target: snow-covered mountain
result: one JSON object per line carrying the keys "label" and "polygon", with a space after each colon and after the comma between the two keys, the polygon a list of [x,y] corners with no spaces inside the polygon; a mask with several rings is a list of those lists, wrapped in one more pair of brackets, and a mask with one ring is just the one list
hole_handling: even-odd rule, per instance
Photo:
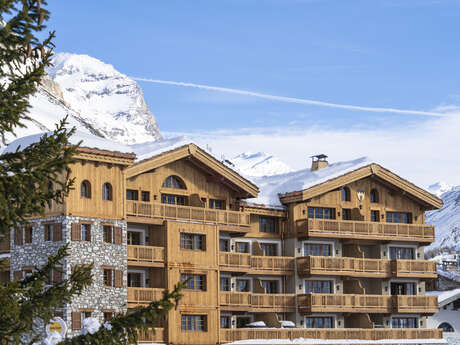
{"label": "snow-covered mountain", "polygon": [[428,191],[440,197],[445,193],[451,190],[454,186],[451,185],[443,181],[440,181],[433,184],[428,187]]}
{"label": "snow-covered mountain", "polygon": [[[78,130],[126,144],[132,144],[158,140],[161,136],[156,120],[144,100],[141,88],[135,81],[115,70],[113,66],[86,55],[59,53],[53,59],[54,66],[47,70],[48,74],[35,95],[31,97],[30,121],[26,123],[27,128],[16,129],[16,136],[20,137],[46,131],[52,130],[57,122],[68,115],[71,126],[76,126]],[[9,136],[6,141],[12,141],[14,137]]]}
{"label": "snow-covered mountain", "polygon": [[288,173],[294,171],[288,165],[281,161],[278,157],[262,152],[253,153],[249,152],[245,152],[238,155],[229,160],[234,166],[238,170],[244,175],[249,176],[269,176],[283,174]]}

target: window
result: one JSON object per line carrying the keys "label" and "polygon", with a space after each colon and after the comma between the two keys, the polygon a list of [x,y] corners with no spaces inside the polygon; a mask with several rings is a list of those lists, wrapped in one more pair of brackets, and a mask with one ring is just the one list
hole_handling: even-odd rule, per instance
{"label": "window", "polygon": [[262,280],[261,282],[263,289],[264,287],[265,293],[271,294],[275,294],[278,293],[278,281],[274,280]]}
{"label": "window", "polygon": [[416,295],[416,284],[414,283],[396,283],[392,282],[390,287],[391,291],[391,295]]}
{"label": "window", "polygon": [[391,212],[387,212],[386,214],[387,222],[390,223],[403,223],[407,224],[412,223],[412,215],[411,213]]}
{"label": "window", "polygon": [[249,243],[247,242],[235,242],[236,248],[236,252],[241,253],[249,253]]}
{"label": "window", "polygon": [[52,239],[53,228],[53,224],[45,224],[44,229],[44,240],[47,241],[51,241]]}
{"label": "window", "polygon": [[185,288],[191,290],[197,290],[206,291],[206,275],[196,274],[181,274],[181,282],[184,283],[185,281]]}
{"label": "window", "polygon": [[347,187],[342,187],[341,190],[341,200],[344,201],[349,201],[351,200],[351,196],[350,189]]}
{"label": "window", "polygon": [[207,319],[206,315],[191,315],[183,314],[181,317],[181,330],[184,331],[199,331],[206,332],[207,330]]}
{"label": "window", "polygon": [[186,189],[185,184],[178,176],[172,176],[174,175],[167,177],[164,181],[162,185],[162,187],[167,188],[182,189]]}
{"label": "window", "polygon": [[246,279],[237,279],[236,282],[236,291],[239,292],[250,292],[250,281]]}
{"label": "window", "polygon": [[332,289],[332,282],[330,281],[309,280],[308,280],[306,281],[305,282],[305,293],[309,294],[312,293],[319,293],[328,294],[333,292]]}
{"label": "window", "polygon": [[372,189],[370,193],[370,202],[373,203],[378,203],[379,201],[378,195],[378,191],[376,189]]}
{"label": "window", "polygon": [[108,287],[123,287],[123,271],[114,269],[111,267],[106,267],[104,268],[103,269],[103,275],[104,285]]}
{"label": "window", "polygon": [[306,328],[333,328],[333,318],[331,317],[307,317],[306,316],[305,321]]}
{"label": "window", "polygon": [[113,243],[113,227],[108,225],[104,225],[103,228],[103,238],[105,243]]}
{"label": "window", "polygon": [[127,238],[128,245],[141,245],[141,234],[140,232],[132,231],[128,231],[128,240]]}
{"label": "window", "polygon": [[220,239],[219,242],[220,251],[224,252],[228,252],[230,251],[230,247],[229,242],[231,242],[227,239]]}
{"label": "window", "polygon": [[57,283],[62,281],[62,268],[56,268],[51,270],[48,279],[48,284],[52,284]]}
{"label": "window", "polygon": [[224,210],[225,208],[225,202],[224,200],[210,199],[209,200],[209,208],[214,209],[219,209]]}
{"label": "window", "polygon": [[352,210],[350,209],[342,209],[342,219],[345,220],[352,220]]}
{"label": "window", "polygon": [[205,235],[195,234],[185,233],[181,233],[181,242],[180,244],[182,249],[200,250],[205,251],[206,249],[206,237]]}
{"label": "window", "polygon": [[392,328],[417,328],[417,318],[413,317],[399,317],[395,318],[392,318]]}
{"label": "window", "polygon": [[230,278],[226,277],[221,277],[220,280],[220,290],[223,291],[230,291]]}
{"label": "window", "polygon": [[91,224],[81,224],[81,240],[84,241],[91,241]]}
{"label": "window", "polygon": [[84,180],[81,184],[81,197],[84,198],[91,198],[91,185],[89,181],[88,180]]}
{"label": "window", "polygon": [[264,256],[278,256],[278,245],[274,243],[261,243],[260,245],[264,253]]}
{"label": "window", "polygon": [[82,319],[85,319],[91,317],[92,313],[92,311],[82,311]]}
{"label": "window", "polygon": [[102,200],[106,200],[109,201],[113,200],[112,187],[113,186],[109,183],[107,182],[103,184],[102,189]]}
{"label": "window", "polygon": [[276,219],[274,218],[264,217],[260,217],[259,220],[259,230],[260,232],[269,233],[275,233],[277,232],[276,225]]}
{"label": "window", "polygon": [[332,256],[331,248],[331,244],[321,244],[309,243],[305,243],[304,246],[304,255],[307,256]]}
{"label": "window", "polygon": [[54,241],[54,242],[63,240],[62,239],[62,225],[59,223],[49,223],[44,225],[44,240],[47,241]]}
{"label": "window", "polygon": [[26,226],[24,229],[24,243],[32,243],[33,234],[33,230],[32,226]]}
{"label": "window", "polygon": [[374,222],[379,222],[380,220],[380,212],[377,210],[371,210],[371,221]]}
{"label": "window", "polygon": [[185,200],[186,200],[185,196],[174,195],[170,194],[162,194],[161,197],[161,202],[165,204],[186,205],[184,204],[186,203]]}
{"label": "window", "polygon": [[444,333],[445,332],[455,332],[455,331],[451,324],[447,323],[448,322],[445,322],[441,323],[438,327],[438,329],[442,329]]}
{"label": "window", "polygon": [[390,247],[390,259],[395,260],[395,259],[406,260],[414,260],[415,256],[414,255],[414,249],[412,248],[398,247]]}
{"label": "window", "polygon": [[127,189],[126,192],[126,199],[129,200],[138,200],[139,198],[139,194],[138,190]]}
{"label": "window", "polygon": [[335,209],[333,208],[313,207],[308,207],[308,218],[328,219],[335,219]]}
{"label": "window", "polygon": [[221,316],[220,319],[220,328],[226,329],[231,328],[231,320],[230,316]]}
{"label": "window", "polygon": [[141,200],[144,202],[149,202],[150,200],[150,192],[148,191],[142,191],[141,194]]}
{"label": "window", "polygon": [[107,286],[113,286],[113,270],[111,269],[104,269],[103,274],[104,272],[104,285]]}
{"label": "window", "polygon": [[115,313],[112,311],[103,311],[103,314],[104,322],[110,322],[113,318]]}
{"label": "window", "polygon": [[127,275],[128,281],[128,287],[143,287],[142,278],[142,273],[138,272],[128,272],[128,277]]}

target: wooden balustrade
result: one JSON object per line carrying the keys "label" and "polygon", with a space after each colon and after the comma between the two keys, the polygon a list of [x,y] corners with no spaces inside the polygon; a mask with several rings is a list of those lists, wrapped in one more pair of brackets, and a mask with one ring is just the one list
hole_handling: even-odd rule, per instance
{"label": "wooden balustrade", "polygon": [[270,256],[255,256],[244,253],[224,252],[220,252],[219,257],[219,263],[221,270],[234,271],[244,271],[249,273],[272,274],[290,274],[294,272],[294,257]]}
{"label": "wooden balustrade", "polygon": [[391,277],[408,277],[431,278],[436,278],[437,274],[436,269],[436,264],[434,261],[420,260],[398,260],[376,259],[362,258],[340,257],[307,256],[305,257],[297,258],[297,269],[299,276],[303,277],[313,275],[334,275],[358,277],[386,278]]}
{"label": "wooden balustrade", "polygon": [[165,251],[164,247],[147,246],[133,245],[127,245],[127,254],[128,264],[131,265],[154,266],[163,265],[165,260]]}
{"label": "wooden balustrade", "polygon": [[140,330],[138,334],[138,342],[141,343],[145,343],[160,342],[162,343],[166,341],[165,337],[165,333],[166,333],[164,328],[152,328],[154,329],[149,329],[145,331]]}
{"label": "wooden balustrade", "polygon": [[438,311],[438,301],[437,296],[424,296],[402,295],[398,295],[396,299],[396,311],[400,313],[420,313],[433,314]]}
{"label": "wooden balustrade", "polygon": [[296,221],[296,232],[298,237],[318,237],[364,239],[403,241],[408,241],[424,243],[430,243],[434,241],[434,226],[423,224],[406,224],[396,223],[374,222],[354,221],[319,219],[303,219]]}
{"label": "wooden balustrade", "polygon": [[[235,328],[237,329],[220,329],[220,342],[224,343],[244,340],[265,339],[286,339],[293,340],[298,338],[311,339],[332,339],[336,340],[341,339],[355,339],[372,341],[398,339],[442,339],[442,329],[355,329],[351,328],[347,329],[272,329],[261,329]],[[396,342],[385,343],[395,345],[400,343]]]}
{"label": "wooden balustrade", "polygon": [[249,213],[225,210],[209,209],[198,207],[165,204],[159,203],[152,203],[127,200],[127,215],[130,216],[169,219],[179,219],[193,221],[199,221],[227,225],[250,227],[250,217]]}
{"label": "wooden balustrade", "polygon": [[259,310],[267,308],[271,311],[285,310],[288,309],[294,311],[296,307],[296,294],[262,294],[246,292],[220,292],[220,306],[225,307],[243,309]]}
{"label": "wooden balustrade", "polygon": [[146,304],[151,302],[155,300],[158,300],[162,298],[164,289],[160,288],[140,288],[128,287],[127,295],[128,303],[131,304]]}

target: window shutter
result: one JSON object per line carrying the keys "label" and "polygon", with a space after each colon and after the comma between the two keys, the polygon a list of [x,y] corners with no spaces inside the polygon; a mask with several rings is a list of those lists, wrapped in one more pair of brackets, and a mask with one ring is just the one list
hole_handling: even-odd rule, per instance
{"label": "window shutter", "polygon": [[53,240],[54,242],[58,241],[62,241],[62,224],[60,223],[55,223],[53,226]]}
{"label": "window shutter", "polygon": [[53,269],[53,277],[52,281],[53,283],[57,283],[62,281],[62,273],[61,271],[57,269]]}
{"label": "window shutter", "polygon": [[117,244],[122,244],[122,228],[120,227],[114,227],[114,243]]}
{"label": "window shutter", "polygon": [[71,240],[74,241],[80,241],[81,239],[81,224],[79,223],[72,223],[71,230]]}
{"label": "window shutter", "polygon": [[114,286],[117,287],[123,287],[123,271],[121,270],[114,270]]}
{"label": "window shutter", "polygon": [[80,330],[81,328],[81,312],[72,312],[72,330]]}
{"label": "window shutter", "polygon": [[32,243],[32,227],[31,225],[27,225],[24,229],[24,233],[25,241],[23,242],[28,243]]}
{"label": "window shutter", "polygon": [[14,231],[14,244],[17,245],[22,245],[23,243],[23,229],[21,228],[16,228]]}
{"label": "window shutter", "polygon": [[92,240],[91,231],[92,225],[90,224],[88,224],[87,227],[87,235],[88,241],[92,242],[90,241]]}
{"label": "window shutter", "polygon": [[22,279],[22,272],[21,270],[17,270],[13,272],[13,275],[14,281],[18,281]]}
{"label": "window shutter", "polygon": [[51,225],[49,224],[45,224],[44,227],[44,240],[46,241],[50,241],[50,237],[49,239],[50,234],[49,230]]}

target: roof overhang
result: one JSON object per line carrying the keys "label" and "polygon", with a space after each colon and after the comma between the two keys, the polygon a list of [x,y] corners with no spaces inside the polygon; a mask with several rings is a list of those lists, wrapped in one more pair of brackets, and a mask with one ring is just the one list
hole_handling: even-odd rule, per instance
{"label": "roof overhang", "polygon": [[443,204],[442,200],[436,196],[419,187],[377,164],[373,163],[350,172],[338,177],[334,178],[301,191],[292,192],[279,195],[280,200],[283,204],[287,204],[295,202],[301,202],[306,200],[323,194],[348,184],[367,177],[374,177],[393,188],[398,189],[406,196],[415,200],[424,206],[426,210],[441,208]]}
{"label": "roof overhang", "polygon": [[259,190],[257,186],[234,171],[194,144],[188,144],[152,157],[132,165],[125,170],[126,177],[131,178],[159,167],[173,162],[182,159],[186,158],[199,167],[200,165],[205,169],[207,173],[216,177],[216,181],[221,182],[227,185],[240,193],[242,198],[252,198],[257,197]]}

